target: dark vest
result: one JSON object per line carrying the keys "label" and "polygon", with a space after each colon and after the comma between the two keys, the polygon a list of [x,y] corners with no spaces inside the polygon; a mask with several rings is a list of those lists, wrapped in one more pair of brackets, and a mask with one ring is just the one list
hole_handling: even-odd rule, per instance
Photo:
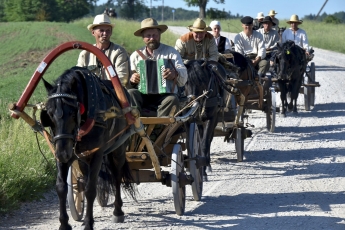
{"label": "dark vest", "polygon": [[225,49],[226,38],[222,36],[220,36],[218,46],[218,52],[220,53],[224,53]]}

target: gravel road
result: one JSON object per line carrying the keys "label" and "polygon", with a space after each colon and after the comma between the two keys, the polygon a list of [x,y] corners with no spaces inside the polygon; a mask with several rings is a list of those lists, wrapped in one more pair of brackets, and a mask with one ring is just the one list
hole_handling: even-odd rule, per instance
{"label": "gravel road", "polygon": [[[96,229],[236,229],[242,230],[263,229],[325,229],[330,230],[345,229],[345,140],[344,136],[345,128],[345,55],[315,48],[316,79],[322,86],[316,89],[315,107],[309,112],[304,110],[303,94],[299,96],[298,105],[299,114],[288,113],[286,118],[277,116],[275,133],[269,133],[265,127],[265,113],[255,110],[250,115],[248,122],[253,125],[253,137],[245,140],[245,160],[239,164],[235,161],[234,144],[224,143],[221,137],[215,138],[212,144],[212,154],[213,172],[209,177],[209,181],[204,183],[203,197],[200,202],[193,201],[190,185],[187,189],[186,211],[184,216],[177,216],[174,211],[172,196],[172,189],[160,184],[142,184],[137,187],[140,193],[137,203],[124,197],[125,223],[111,224],[112,206],[102,208],[96,203],[94,211]],[[57,229],[59,225],[58,216],[58,200],[54,191],[46,194],[46,198],[39,202],[23,204],[21,209],[0,219],[0,229]],[[79,230],[82,222],[71,221],[72,227]],[[176,33],[182,33],[181,28],[171,27]]]}

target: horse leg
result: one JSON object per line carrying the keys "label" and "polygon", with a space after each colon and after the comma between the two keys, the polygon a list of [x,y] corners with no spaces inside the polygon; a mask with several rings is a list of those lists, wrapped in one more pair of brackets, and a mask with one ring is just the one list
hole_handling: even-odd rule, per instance
{"label": "horse leg", "polygon": [[[102,153],[104,152],[98,151],[96,152],[95,152],[93,157],[88,168],[89,168],[86,178],[87,184],[86,182],[85,195],[87,201],[86,212],[83,224],[84,225],[84,229],[89,230],[94,229],[93,226],[94,225],[93,210],[94,201],[96,197],[97,189],[97,180],[101,166],[102,160]],[[84,173],[84,177],[85,179],[85,175]]]}
{"label": "horse leg", "polygon": [[69,219],[66,208],[67,190],[68,192],[67,178],[69,166],[69,164],[57,162],[56,164],[58,169],[58,173],[56,183],[56,188],[57,194],[59,198],[59,204],[60,214],[59,218],[60,222],[60,225],[59,229],[62,230],[71,230],[72,228],[68,223]]}
{"label": "horse leg", "polygon": [[[123,223],[125,218],[124,216],[124,212],[122,210],[123,202],[121,196],[121,182],[124,174],[125,158],[120,159],[113,155],[112,160],[112,164],[113,164],[112,168],[112,172],[114,180],[113,180],[115,188],[115,198],[113,215],[114,215],[112,219],[114,223]],[[123,151],[123,156],[125,156],[125,151]]]}
{"label": "horse leg", "polygon": [[285,118],[286,116],[286,110],[287,98],[286,100],[287,94],[287,90],[286,83],[284,81],[280,80],[278,82],[280,90],[281,105],[282,107],[281,113]]}

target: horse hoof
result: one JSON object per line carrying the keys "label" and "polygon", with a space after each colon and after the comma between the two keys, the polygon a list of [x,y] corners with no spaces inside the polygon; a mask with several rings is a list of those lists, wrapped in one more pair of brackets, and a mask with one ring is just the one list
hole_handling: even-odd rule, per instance
{"label": "horse hoof", "polygon": [[208,179],[207,175],[203,175],[203,181],[206,182],[208,181]]}
{"label": "horse hoof", "polygon": [[114,224],[115,223],[123,223],[125,219],[124,215],[120,216],[113,216],[112,220]]}
{"label": "horse hoof", "polygon": [[65,226],[61,226],[60,225],[59,230],[72,230],[72,227],[69,225]]}

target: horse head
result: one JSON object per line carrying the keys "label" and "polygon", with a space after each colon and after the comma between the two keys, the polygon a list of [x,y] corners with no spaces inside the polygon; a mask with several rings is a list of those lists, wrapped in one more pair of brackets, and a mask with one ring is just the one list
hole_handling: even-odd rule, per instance
{"label": "horse head", "polygon": [[292,77],[291,76],[293,73],[295,65],[294,66],[296,59],[294,49],[296,44],[292,41],[288,41],[282,44],[281,43],[277,43],[277,49],[278,47],[277,56],[279,67],[278,78],[284,80],[288,80]]}
{"label": "horse head", "polygon": [[77,135],[80,127],[81,117],[85,110],[83,103],[83,97],[81,96],[83,91],[82,87],[78,83],[77,73],[73,70],[67,70],[56,80],[54,85],[49,84],[48,82],[44,81],[44,85],[48,93],[48,100],[46,104],[46,111],[41,112],[41,121],[43,126],[47,127],[51,127],[53,134],[53,141],[55,145],[55,156],[58,161],[62,163],[67,163],[72,158],[74,149],[77,139]]}

